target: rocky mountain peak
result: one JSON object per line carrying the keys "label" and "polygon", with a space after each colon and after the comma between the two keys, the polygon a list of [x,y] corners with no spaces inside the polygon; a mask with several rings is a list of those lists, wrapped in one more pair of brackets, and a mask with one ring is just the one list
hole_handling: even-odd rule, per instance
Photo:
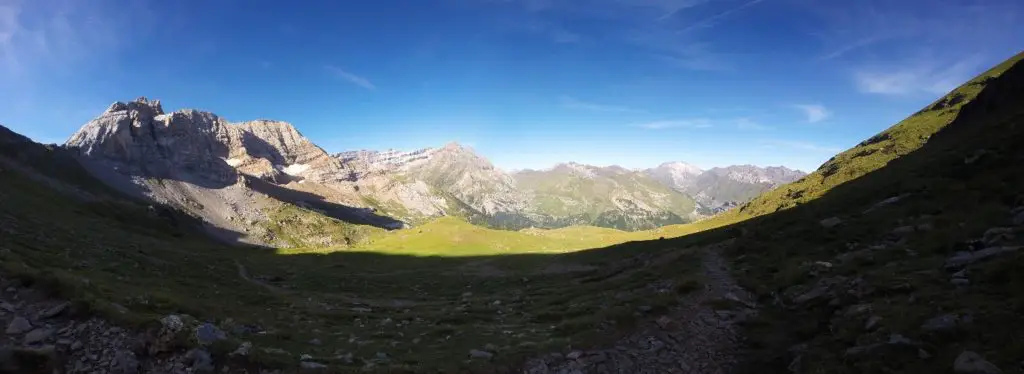
{"label": "rocky mountain peak", "polygon": [[131,111],[151,113],[152,116],[165,114],[162,107],[160,100],[153,100],[151,101],[145,97],[140,97],[128,103],[118,101],[113,103],[103,114],[125,111]]}
{"label": "rocky mountain peak", "polygon": [[276,165],[308,164],[318,159],[329,157],[328,154],[305,137],[290,123],[279,121],[262,119],[251,121],[232,123],[231,125],[241,130],[242,140],[245,147],[250,156],[265,159]]}

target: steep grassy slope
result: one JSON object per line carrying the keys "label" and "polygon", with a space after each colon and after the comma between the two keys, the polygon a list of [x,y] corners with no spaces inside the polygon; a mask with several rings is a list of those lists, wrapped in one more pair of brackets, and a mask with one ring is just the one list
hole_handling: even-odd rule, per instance
{"label": "steep grassy slope", "polygon": [[[1020,168],[1024,154],[1024,55],[1018,55],[979,76],[902,122],[839,155],[802,180],[767,193],[740,208],[689,229],[699,233],[667,242],[679,246],[737,238],[728,251],[743,285],[762,297],[762,316],[746,324],[751,352],[748,372],[785,372],[810,373],[949,372],[956,358],[965,350],[975,351],[1005,370],[1020,367],[1019,331],[1024,331],[1024,301],[1019,290],[1024,284],[1024,255],[1011,249],[1024,246],[1024,176]],[[1010,248],[1003,253],[967,266],[948,266],[950,259],[970,252],[989,253],[982,248]],[[686,231],[685,225],[665,230]]]}

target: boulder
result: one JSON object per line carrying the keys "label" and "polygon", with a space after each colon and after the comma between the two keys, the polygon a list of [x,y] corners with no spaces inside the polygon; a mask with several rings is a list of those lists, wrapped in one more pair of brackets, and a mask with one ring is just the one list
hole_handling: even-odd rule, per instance
{"label": "boulder", "polygon": [[957,328],[960,317],[956,314],[945,314],[930,319],[921,325],[921,330],[925,332],[949,332],[954,330]]}
{"label": "boulder", "polygon": [[822,227],[827,228],[831,228],[839,225],[843,223],[843,220],[837,217],[831,217],[822,220],[819,222]]}
{"label": "boulder", "polygon": [[1005,246],[1001,247],[991,247],[973,252],[962,251],[956,253],[945,261],[945,267],[948,269],[958,269],[976,262],[984,260],[993,257],[1009,253],[1015,252],[1022,247],[1017,246]]}
{"label": "boulder", "polygon": [[954,363],[954,372],[958,374],[1002,374],[1002,370],[990,362],[985,360],[981,355],[971,351],[963,351],[957,358]]}
{"label": "boulder", "polygon": [[490,359],[494,356],[493,353],[481,350],[473,349],[469,351],[469,356],[470,358],[479,359]]}
{"label": "boulder", "polygon": [[227,339],[226,333],[225,333],[216,326],[210,323],[205,323],[197,327],[195,335],[197,342],[201,345],[207,346],[218,341]]}
{"label": "boulder", "polygon": [[6,333],[12,335],[22,334],[31,330],[32,326],[30,322],[24,317],[17,316],[10,322],[6,330]]}

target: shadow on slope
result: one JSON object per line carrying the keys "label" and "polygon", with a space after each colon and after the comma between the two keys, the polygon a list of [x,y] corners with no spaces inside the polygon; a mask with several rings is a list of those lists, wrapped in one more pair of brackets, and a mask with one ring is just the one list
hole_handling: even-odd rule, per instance
{"label": "shadow on slope", "polygon": [[274,183],[265,181],[261,179],[247,176],[248,186],[255,191],[268,196],[276,200],[316,211],[326,216],[350,223],[369,225],[386,229],[393,229],[400,228],[405,224],[401,221],[390,217],[377,214],[367,208],[357,208],[331,202],[319,195],[307,192],[289,189]]}

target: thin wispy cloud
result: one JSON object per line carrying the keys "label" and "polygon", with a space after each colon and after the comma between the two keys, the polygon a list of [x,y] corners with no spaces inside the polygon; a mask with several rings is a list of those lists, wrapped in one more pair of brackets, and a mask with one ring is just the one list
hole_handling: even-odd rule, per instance
{"label": "thin wispy cloud", "polygon": [[[110,56],[117,50],[147,33],[151,13],[142,3],[129,5],[122,9],[108,1],[100,0],[88,3],[74,1],[22,0],[0,0],[0,73],[9,78],[21,77],[27,74],[48,74],[68,72]],[[130,24],[132,32],[125,36]]]}
{"label": "thin wispy cloud", "polygon": [[713,127],[712,121],[708,119],[699,118],[697,119],[688,119],[670,120],[656,121],[634,124],[633,127],[636,127],[649,130],[660,130],[677,128],[700,129]]}
{"label": "thin wispy cloud", "polygon": [[724,19],[738,12],[764,1],[765,0],[750,0],[736,7],[728,9],[706,18],[692,23],[676,32],[680,34],[689,32],[694,30],[712,27]]}
{"label": "thin wispy cloud", "polygon": [[837,153],[841,151],[841,149],[837,147],[827,146],[809,142],[792,140],[787,140],[773,139],[771,140],[766,140],[762,141],[762,146],[766,148],[786,148],[818,153]]}
{"label": "thin wispy cloud", "polygon": [[579,42],[583,39],[581,35],[570,31],[554,23],[548,22],[534,21],[523,25],[525,29],[532,33],[546,37],[552,42],[562,44],[575,43]]}
{"label": "thin wispy cloud", "polygon": [[774,129],[770,126],[764,125],[759,122],[749,118],[744,117],[732,120],[733,124],[738,130],[751,131],[762,131]]}
{"label": "thin wispy cloud", "polygon": [[348,82],[355,85],[371,90],[376,90],[376,86],[372,82],[365,78],[347,71],[336,66],[330,65],[326,65],[325,70],[334,77]]}
{"label": "thin wispy cloud", "polygon": [[832,112],[822,105],[818,104],[798,104],[793,106],[798,110],[802,111],[808,123],[815,123],[820,122],[832,116]]}
{"label": "thin wispy cloud", "polygon": [[902,66],[888,69],[881,67],[865,68],[854,73],[853,78],[858,91],[865,93],[898,96],[921,94],[934,95],[945,94],[970,77],[976,74],[981,68],[979,58],[968,58],[952,64],[941,66],[926,62],[921,62],[911,66]]}
{"label": "thin wispy cloud", "polygon": [[575,98],[570,96],[562,96],[558,98],[562,107],[570,109],[582,110],[596,112],[607,112],[630,113],[640,113],[645,111],[624,106],[602,104],[584,101]]}
{"label": "thin wispy cloud", "polygon": [[[598,40],[632,47],[644,52],[651,58],[682,69],[700,71],[726,71],[734,69],[724,54],[718,53],[706,39],[697,37],[698,29],[708,29],[721,23],[731,16],[765,0],[750,0],[740,3],[718,0],[600,0],[578,1],[528,0],[479,0],[491,4],[509,5],[524,12],[519,21],[529,32],[545,34],[556,43],[574,43],[585,40]],[[612,26],[597,33],[589,34],[570,29],[558,21],[567,17],[607,23]],[[692,19],[691,14],[701,15],[708,14],[702,18]],[[506,12],[502,16],[516,18]],[[715,9],[731,5],[730,9]]]}
{"label": "thin wispy cloud", "polygon": [[928,6],[916,6],[906,2],[882,0],[864,0],[858,1],[822,3],[807,7],[821,25],[813,35],[820,40],[822,49],[815,61],[835,66],[837,60],[851,67],[851,81],[859,92],[888,95],[938,94],[946,92],[960,82],[979,72],[978,61],[1000,59],[1020,50],[1019,40],[1024,36],[1024,31],[1019,26],[1024,19],[1024,3],[1009,1],[959,1],[937,2]]}

